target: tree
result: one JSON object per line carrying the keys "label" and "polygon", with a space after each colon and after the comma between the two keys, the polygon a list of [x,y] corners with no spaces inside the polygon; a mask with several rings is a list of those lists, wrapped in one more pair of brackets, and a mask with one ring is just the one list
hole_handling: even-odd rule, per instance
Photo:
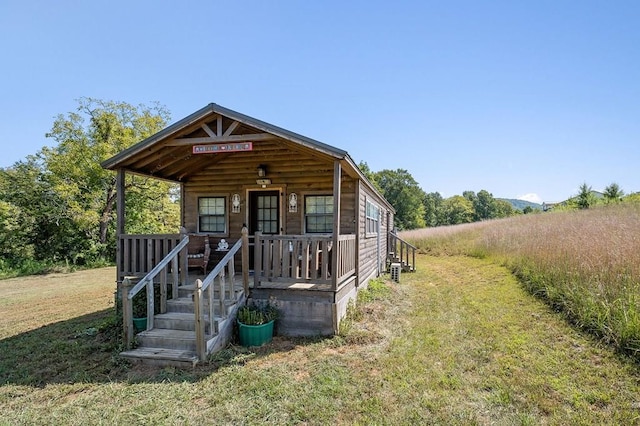
{"label": "tree", "polygon": [[496,217],[496,209],[495,200],[492,195],[492,194],[485,190],[481,190],[474,198],[472,202],[474,209],[474,220],[477,221],[491,219]]}
{"label": "tree", "polygon": [[[102,169],[101,162],[162,129],[168,121],[168,113],[163,106],[132,106],[126,103],[82,98],[76,112],[58,116],[47,136],[55,141],[56,145],[49,147],[3,171],[0,181],[0,200],[6,203],[0,210],[0,215],[21,215],[31,218],[21,228],[22,245],[33,247],[33,254],[36,259],[54,261],[66,260],[76,264],[112,256],[115,245],[114,221],[116,196],[116,180],[114,172]],[[131,218],[127,218],[128,229],[144,229],[150,232],[177,231],[179,224],[179,207],[168,192],[176,185],[136,176],[128,176],[126,202],[133,206]],[[13,227],[12,223],[6,222],[5,228]]]}
{"label": "tree", "polygon": [[621,200],[624,195],[624,192],[617,183],[612,183],[605,188],[603,194],[606,202],[609,203],[622,201]]}
{"label": "tree", "polygon": [[442,224],[452,225],[473,222],[474,212],[472,201],[463,196],[457,195],[444,200],[442,208],[444,223]]}
{"label": "tree", "polygon": [[425,217],[424,217],[426,226],[430,227],[434,227],[442,224],[442,206],[444,200],[440,193],[436,192],[426,194],[423,201],[423,205],[425,210]]}
{"label": "tree", "polygon": [[579,209],[587,209],[592,206],[596,204],[597,201],[592,191],[591,186],[587,186],[586,182],[581,185],[579,189],[579,193],[576,198],[576,203]]}
{"label": "tree", "polygon": [[358,167],[363,174],[374,186],[378,191],[382,192],[382,190],[376,180],[376,172],[373,172],[370,168],[367,162],[361,161],[358,165]]}
{"label": "tree", "polygon": [[424,192],[409,172],[403,169],[398,169],[394,171],[385,169],[379,172],[375,173],[375,179],[384,197],[393,205],[396,210],[395,223],[399,229],[413,229],[425,227],[425,208],[423,204],[424,196]]}
{"label": "tree", "polygon": [[509,217],[514,215],[519,214],[518,210],[514,209],[511,203],[505,200],[498,199],[494,199],[493,212],[493,218],[502,218]]}

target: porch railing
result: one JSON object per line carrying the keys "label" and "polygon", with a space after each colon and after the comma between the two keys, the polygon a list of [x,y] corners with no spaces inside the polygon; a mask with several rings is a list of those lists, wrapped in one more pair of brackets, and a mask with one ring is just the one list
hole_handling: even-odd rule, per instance
{"label": "porch railing", "polygon": [[355,234],[348,234],[344,235],[339,235],[338,240],[338,253],[337,272],[338,282],[341,282],[355,273],[356,269],[356,258],[357,247]]}
{"label": "porch railing", "polygon": [[397,236],[396,232],[391,231],[388,235],[388,256],[391,263],[397,262],[401,263],[404,270],[411,271],[416,271],[416,252],[417,248],[401,238]]}
{"label": "porch railing", "polygon": [[259,287],[262,282],[311,282],[317,284],[333,284],[332,274],[336,274],[338,283],[355,272],[356,265],[356,240],[355,235],[341,235],[338,240],[337,269],[333,272],[332,263],[333,237],[325,235],[321,236],[297,235],[264,235],[258,232],[255,236],[254,253],[255,257],[254,287]]}
{"label": "porch railing", "polygon": [[125,340],[127,347],[131,346],[134,337],[133,318],[133,298],[144,288],[146,289],[147,311],[147,330],[151,330],[154,326],[155,306],[154,288],[156,282],[159,282],[160,290],[160,313],[165,313],[167,309],[168,277],[172,276],[172,298],[178,298],[179,269],[179,262],[181,258],[186,260],[187,252],[187,246],[189,242],[189,238],[186,234],[183,239],[140,280],[136,277],[124,276],[122,285],[123,317]]}
{"label": "porch railing", "polygon": [[[248,246],[248,229],[243,227],[242,236],[207,276],[203,280],[197,279],[194,291],[194,302],[196,341],[196,352],[200,360],[204,360],[208,351],[207,346],[206,323],[205,311],[208,316],[210,327],[210,335],[212,336],[218,333],[218,323],[215,318],[225,319],[228,317],[227,306],[237,304],[234,286],[236,272],[234,256],[242,249],[242,270],[244,294],[247,295],[249,281],[248,266]],[[214,295],[217,287],[219,298],[217,304]],[[208,307],[205,308],[205,297],[208,301]],[[219,314],[216,316],[216,309]]]}
{"label": "porch railing", "polygon": [[[121,282],[125,276],[141,276],[151,271],[157,263],[164,259],[173,248],[180,244],[181,238],[181,234],[158,234],[152,235],[124,234],[119,236],[117,265],[118,269],[118,282]],[[185,281],[187,277],[182,277]]]}

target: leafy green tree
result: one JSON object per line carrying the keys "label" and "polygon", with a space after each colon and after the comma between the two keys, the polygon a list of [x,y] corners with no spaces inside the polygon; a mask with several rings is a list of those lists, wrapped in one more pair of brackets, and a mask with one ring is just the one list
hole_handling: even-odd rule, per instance
{"label": "leafy green tree", "polygon": [[511,203],[507,201],[498,199],[494,199],[493,208],[493,214],[492,218],[502,218],[509,217],[514,215],[519,214],[518,210],[514,209]]}
{"label": "leafy green tree", "polygon": [[474,214],[473,203],[466,197],[457,195],[452,197],[445,199],[442,208],[444,223],[442,224],[451,225],[473,222]]}
{"label": "leafy green tree", "polygon": [[477,201],[477,196],[475,192],[474,191],[466,190],[467,191],[463,191],[462,196],[473,204],[474,203]]}
{"label": "leafy green tree", "polygon": [[[1,171],[0,178],[0,199],[8,204],[6,209],[19,217],[19,228],[7,226],[4,230],[14,235],[5,237],[5,241],[11,241],[12,246],[24,246],[29,254],[36,260],[53,259],[52,253],[56,253],[60,245],[68,246],[67,242],[61,240],[60,236],[69,225],[62,203],[46,178],[43,165],[39,156],[32,155],[8,168]],[[16,266],[23,262],[25,258],[19,259],[11,256],[7,251],[16,249],[13,247],[5,251],[5,260],[10,260],[11,265]]]}
{"label": "leafy green tree", "polygon": [[426,226],[430,227],[434,227],[443,224],[442,213],[442,207],[444,200],[440,193],[436,192],[425,194],[423,203],[425,211],[425,222]]}
{"label": "leafy green tree", "polygon": [[375,181],[379,186],[384,197],[393,205],[396,210],[395,223],[399,229],[413,229],[425,227],[425,208],[423,204],[424,196],[424,192],[409,172],[404,169],[390,170],[386,169],[375,173]]}
{"label": "leafy green tree", "polygon": [[622,201],[626,203],[640,203],[640,192],[636,192],[627,195],[623,197]]}
{"label": "leafy green tree", "polygon": [[[19,232],[15,230],[15,223],[5,220],[4,227],[0,223],[0,240],[4,229],[11,229],[19,240],[10,242],[14,246],[31,247],[34,258],[54,262],[64,260],[74,263],[81,263],[112,256],[115,245],[114,223],[116,196],[116,173],[101,168],[101,162],[164,128],[168,120],[168,113],[164,107],[131,106],[125,103],[84,98],[79,100],[78,111],[56,117],[48,136],[56,142],[53,147],[45,147],[38,153],[2,171],[0,175],[0,201],[5,202],[0,209],[0,218],[12,215],[22,216]],[[126,202],[128,206],[127,231],[176,232],[179,225],[179,206],[176,201],[175,185],[136,176],[127,176]]]}
{"label": "leafy green tree", "polygon": [[480,190],[477,194],[472,201],[474,209],[474,220],[477,221],[491,219],[496,217],[496,201],[493,197],[492,194],[485,190]]}
{"label": "leafy green tree", "polygon": [[597,200],[592,191],[592,187],[586,184],[586,182],[580,186],[578,194],[575,201],[578,208],[583,209],[587,209],[596,204]]}
{"label": "leafy green tree", "polygon": [[617,183],[612,183],[605,188],[603,194],[606,202],[609,203],[622,201],[621,200],[624,195],[624,192]]}

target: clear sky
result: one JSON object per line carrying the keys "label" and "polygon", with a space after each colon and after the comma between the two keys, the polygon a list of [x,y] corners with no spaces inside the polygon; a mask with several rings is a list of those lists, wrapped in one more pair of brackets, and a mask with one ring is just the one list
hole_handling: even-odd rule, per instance
{"label": "clear sky", "polygon": [[174,122],[212,102],[346,150],[356,162],[366,161],[372,170],[408,169],[424,190],[448,196],[485,189],[496,197],[559,201],[576,194],[583,181],[599,190],[616,181],[627,193],[640,190],[640,1],[539,0],[483,1],[310,1],[288,1],[0,0],[0,147],[0,167],[7,167],[53,142],[45,137],[56,115],[73,111],[80,96],[148,105],[155,100],[169,108]]}

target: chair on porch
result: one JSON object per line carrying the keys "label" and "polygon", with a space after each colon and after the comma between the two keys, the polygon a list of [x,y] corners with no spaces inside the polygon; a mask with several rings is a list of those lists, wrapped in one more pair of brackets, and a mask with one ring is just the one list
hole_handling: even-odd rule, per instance
{"label": "chair on porch", "polygon": [[209,237],[207,236],[190,235],[189,239],[188,252],[187,256],[188,260],[188,268],[202,268],[203,274],[206,274],[211,252]]}

